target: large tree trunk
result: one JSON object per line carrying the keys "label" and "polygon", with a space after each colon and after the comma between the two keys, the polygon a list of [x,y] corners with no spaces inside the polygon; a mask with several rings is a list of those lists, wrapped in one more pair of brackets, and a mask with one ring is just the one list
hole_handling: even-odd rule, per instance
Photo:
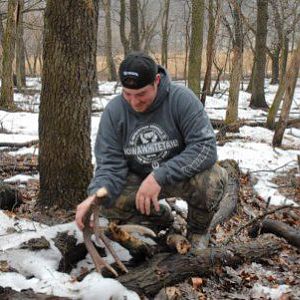
{"label": "large tree trunk", "polygon": [[255,58],[255,63],[254,76],[252,88],[252,94],[250,102],[250,107],[255,108],[268,108],[265,98],[264,89],[265,74],[266,58],[266,44],[267,32],[268,10],[268,0],[257,0],[257,20],[256,35]]}
{"label": "large tree trunk", "polygon": [[72,208],[86,196],[86,189],[92,175],[90,133],[92,86],[96,39],[95,23],[97,14],[95,0],[89,1],[80,0],[76,1],[67,0],[63,1],[48,0],[45,12],[45,30],[43,58],[44,64],[42,78],[42,85],[39,121],[39,136],[40,142],[39,155],[40,189],[38,204],[49,206],[56,205],[62,208]]}
{"label": "large tree trunk", "polygon": [[170,286],[183,281],[188,278],[195,276],[208,276],[214,272],[219,266],[236,266],[242,263],[246,260],[256,260],[263,257],[267,258],[279,252],[282,248],[280,240],[275,240],[262,236],[256,240],[245,244],[240,243],[225,247],[215,248],[209,248],[205,250],[199,250],[193,253],[185,255],[165,253],[156,255],[151,259],[134,269],[127,274],[121,276],[117,279],[128,289],[136,291],[139,295],[145,295],[152,299],[162,288]]}
{"label": "large tree trunk", "polygon": [[164,0],[164,6],[162,20],[162,35],[161,54],[161,64],[167,68],[168,66],[168,41],[169,31],[168,24],[169,14],[170,0]]}
{"label": "large tree trunk", "polygon": [[24,32],[23,25],[23,16],[24,0],[19,0],[19,4],[20,4],[18,11],[16,39],[16,71],[17,85],[18,91],[22,91],[22,88],[26,87],[25,68],[25,47],[23,37]]}
{"label": "large tree trunk", "polygon": [[279,120],[276,128],[272,142],[273,146],[279,146],[281,145],[285,129],[287,125],[288,119],[289,114],[292,103],[295,88],[298,76],[300,64],[300,40],[299,40],[290,65],[285,77],[283,80],[287,82],[284,99]]}
{"label": "large tree trunk", "polygon": [[15,47],[16,31],[16,25],[19,6],[18,0],[12,0],[8,2],[8,13],[7,17],[6,28],[3,40],[3,47],[2,70],[2,81],[0,103],[0,108],[11,109],[15,107],[13,100],[13,68],[12,63],[13,65]]}
{"label": "large tree trunk", "polygon": [[236,4],[233,9],[234,27],[233,51],[232,68],[230,78],[229,96],[228,101],[228,106],[226,111],[226,115],[225,122],[228,125],[237,122],[238,118],[238,108],[239,92],[240,84],[242,73],[242,61],[243,45],[242,26],[242,22],[240,14],[241,1],[236,1]]}
{"label": "large tree trunk", "polygon": [[103,6],[105,12],[105,16],[106,36],[105,51],[106,57],[106,61],[108,69],[108,81],[115,81],[117,80],[117,76],[115,64],[113,59],[112,48],[112,42],[111,21],[111,0],[102,0]]}
{"label": "large tree trunk", "polygon": [[139,29],[139,21],[138,4],[138,0],[130,0],[130,46],[131,44],[130,49],[132,51],[139,51],[140,49]]}
{"label": "large tree trunk", "polygon": [[128,55],[129,51],[129,41],[126,36],[126,7],[125,0],[120,0],[120,28],[119,26],[120,34],[120,38],[124,51],[124,57],[126,57]]}
{"label": "large tree trunk", "polygon": [[200,90],[201,74],[202,48],[203,40],[204,1],[204,0],[192,0],[192,19],[191,34],[190,47],[188,67],[188,86],[196,95],[200,100],[201,88]]}

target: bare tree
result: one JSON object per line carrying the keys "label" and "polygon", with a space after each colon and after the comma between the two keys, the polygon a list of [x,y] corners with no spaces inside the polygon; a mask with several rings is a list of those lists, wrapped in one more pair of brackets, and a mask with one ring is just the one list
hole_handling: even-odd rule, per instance
{"label": "bare tree", "polygon": [[112,48],[112,42],[111,21],[111,0],[102,0],[102,2],[105,14],[106,39],[105,48],[106,61],[108,68],[108,80],[111,81],[115,81],[117,80],[117,76],[115,64],[113,59]]}
{"label": "bare tree", "polygon": [[126,35],[126,5],[125,0],[120,0],[120,24],[119,26],[120,38],[124,51],[124,56],[128,56],[127,55],[129,52],[129,41]]}
{"label": "bare tree", "polygon": [[265,74],[266,60],[266,46],[267,32],[268,10],[268,0],[257,0],[257,19],[256,36],[254,74],[252,89],[252,94],[250,102],[250,107],[255,108],[268,108],[265,98],[264,89]]}
{"label": "bare tree", "polygon": [[188,67],[188,86],[200,99],[201,88],[200,90],[201,70],[202,53],[203,39],[203,32],[204,0],[192,0],[192,19],[190,47]]}
{"label": "bare tree", "polygon": [[139,21],[138,4],[138,0],[130,0],[130,47],[131,51],[139,51],[140,49],[139,29]]}
{"label": "bare tree", "polygon": [[230,76],[230,85],[229,89],[228,106],[226,112],[225,124],[231,124],[236,123],[238,118],[238,110],[239,90],[242,73],[242,63],[243,45],[243,41],[242,20],[240,10],[241,12],[241,0],[230,0],[230,5],[232,10],[234,25],[233,27],[234,33],[233,33],[227,21],[226,26],[232,38],[233,48],[232,50],[233,54],[232,64],[232,68]]}
{"label": "bare tree", "polygon": [[10,0],[8,3],[8,11],[7,18],[6,27],[3,39],[3,47],[2,70],[2,83],[0,101],[0,107],[7,109],[11,109],[15,107],[13,99],[13,71],[12,66],[14,58],[15,47],[16,31],[16,27],[19,5],[19,0]]}
{"label": "bare tree", "polygon": [[287,82],[285,90],[285,94],[279,120],[275,130],[274,136],[272,142],[273,146],[279,146],[281,145],[285,129],[287,125],[288,119],[289,114],[292,103],[295,88],[299,72],[300,62],[300,39],[298,42],[297,48],[294,53],[289,67],[284,80]]}
{"label": "bare tree", "polygon": [[169,29],[169,25],[168,25],[170,5],[170,0],[164,0],[164,5],[162,19],[162,35],[161,54],[161,64],[167,68],[168,66],[168,45]]}
{"label": "bare tree", "polygon": [[[206,95],[210,95],[211,81],[211,76],[212,70],[213,60],[215,53],[215,40],[216,38],[220,20],[220,5],[219,0],[213,1],[209,1],[208,13],[209,25],[207,41],[206,56],[206,71],[203,85],[201,98],[201,102],[205,105]],[[215,8],[216,12],[214,14],[214,10]]]}
{"label": "bare tree", "polygon": [[39,155],[40,189],[38,204],[42,206],[48,206],[56,205],[63,208],[72,208],[86,196],[86,189],[92,175],[90,135],[92,88],[96,50],[96,28],[97,0],[88,1],[82,0],[73,1],[69,0],[62,1],[48,0],[45,12],[45,32],[43,52],[44,64],[42,76],[42,85],[39,121],[39,138],[40,142]]}
{"label": "bare tree", "polygon": [[16,38],[16,71],[17,87],[20,92],[25,85],[26,87],[25,69],[25,49],[23,37],[24,32],[23,25],[23,18],[24,0],[19,0],[19,7],[17,19],[17,26],[16,31],[17,29]]}

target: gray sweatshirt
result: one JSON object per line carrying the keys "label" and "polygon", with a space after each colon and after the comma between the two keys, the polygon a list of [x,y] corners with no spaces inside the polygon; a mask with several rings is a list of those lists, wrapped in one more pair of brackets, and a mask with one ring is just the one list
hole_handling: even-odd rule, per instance
{"label": "gray sweatshirt", "polygon": [[161,78],[156,98],[147,111],[142,113],[134,111],[122,95],[118,95],[108,103],[102,115],[96,139],[95,150],[96,161],[97,165],[94,176],[88,188],[88,195],[94,194],[101,187],[106,187],[109,193],[107,200],[103,205],[107,207],[113,206],[116,200],[121,193],[125,185],[128,172],[132,172],[144,178],[152,171],[156,180],[161,186],[174,184],[192,177],[198,173],[209,168],[216,162],[217,158],[215,134],[202,104],[192,91],[182,86],[171,83],[169,77],[163,68],[159,67]]}

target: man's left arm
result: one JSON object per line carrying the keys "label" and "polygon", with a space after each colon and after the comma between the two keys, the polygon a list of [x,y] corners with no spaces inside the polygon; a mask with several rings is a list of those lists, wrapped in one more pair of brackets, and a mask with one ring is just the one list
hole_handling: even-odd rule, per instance
{"label": "man's left arm", "polygon": [[178,102],[177,111],[178,125],[184,138],[185,148],[181,153],[164,163],[157,169],[153,171],[154,177],[160,186],[167,184],[173,184],[192,177],[198,173],[210,168],[217,161],[216,139],[209,119],[205,111],[201,102],[192,93],[188,93],[188,97]]}

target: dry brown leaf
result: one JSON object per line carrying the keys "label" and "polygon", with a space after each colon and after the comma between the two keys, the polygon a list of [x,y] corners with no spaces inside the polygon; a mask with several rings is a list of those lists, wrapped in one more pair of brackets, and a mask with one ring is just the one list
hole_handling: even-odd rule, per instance
{"label": "dry brown leaf", "polygon": [[192,277],[191,279],[193,288],[197,290],[198,288],[199,290],[199,287],[203,285],[203,279],[200,277]]}

